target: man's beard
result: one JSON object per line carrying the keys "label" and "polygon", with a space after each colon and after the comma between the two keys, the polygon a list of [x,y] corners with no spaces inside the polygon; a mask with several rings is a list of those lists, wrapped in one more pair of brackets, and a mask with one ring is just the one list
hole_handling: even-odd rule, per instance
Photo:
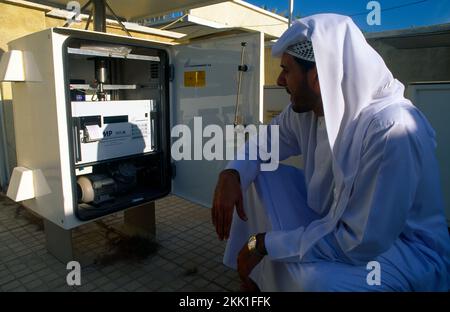
{"label": "man's beard", "polygon": [[[297,113],[303,113],[311,111],[314,109],[315,105],[321,101],[314,95],[314,93],[310,87],[304,84],[302,90],[300,90],[300,95],[303,95],[299,98],[295,99],[291,97],[291,103],[292,109]],[[287,88],[286,87],[287,94],[291,94]]]}

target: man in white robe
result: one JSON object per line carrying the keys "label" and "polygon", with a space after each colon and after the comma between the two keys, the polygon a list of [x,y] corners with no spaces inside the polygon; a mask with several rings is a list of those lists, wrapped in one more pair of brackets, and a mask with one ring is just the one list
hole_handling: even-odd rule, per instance
{"label": "man in white robe", "polygon": [[368,44],[363,35],[349,17],[332,14],[320,14],[298,20],[286,31],[273,48],[273,56],[281,56],[281,72],[277,82],[291,94],[291,104],[270,123],[279,126],[279,149],[280,161],[296,154],[304,157],[304,171],[282,165],[274,172],[260,170],[261,160],[232,161],[220,175],[213,201],[212,220],[219,238],[228,240],[224,258],[225,264],[238,270],[243,289],[269,291],[371,291],[384,290],[407,291],[447,291],[450,286],[450,242],[443,210],[443,202],[435,153],[435,133],[425,118],[403,95],[404,86],[392,76],[381,57]]}

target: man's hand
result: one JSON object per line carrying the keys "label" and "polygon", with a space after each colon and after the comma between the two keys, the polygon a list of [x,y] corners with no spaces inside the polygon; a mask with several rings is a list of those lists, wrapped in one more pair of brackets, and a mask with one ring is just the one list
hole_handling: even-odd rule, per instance
{"label": "man's hand", "polygon": [[253,253],[249,251],[247,244],[245,244],[239,253],[237,261],[237,268],[241,281],[241,290],[246,291],[254,292],[259,290],[256,284],[251,280],[249,276],[251,272],[258,263],[263,259],[264,255],[258,255],[257,253]]}
{"label": "man's hand", "polygon": [[225,170],[220,173],[218,182],[215,190],[212,209],[211,208],[212,216],[212,221],[216,229],[216,231],[220,240],[228,239],[232,220],[234,207],[236,206],[237,215],[243,220],[248,221],[243,208],[243,198],[239,178],[239,173],[235,170]]}

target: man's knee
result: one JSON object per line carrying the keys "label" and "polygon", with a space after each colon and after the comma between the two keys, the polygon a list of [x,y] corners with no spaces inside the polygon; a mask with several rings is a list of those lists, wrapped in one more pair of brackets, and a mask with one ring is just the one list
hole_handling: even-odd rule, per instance
{"label": "man's knee", "polygon": [[320,271],[320,269],[318,266],[309,264],[303,264],[298,278],[299,287],[301,291],[310,292],[314,292],[333,291],[329,276],[325,273]]}
{"label": "man's knee", "polygon": [[330,262],[320,262],[314,263],[301,264],[298,276],[299,287],[301,291],[310,292],[353,291],[363,291],[367,289],[366,274],[358,267],[349,266],[337,264]]}

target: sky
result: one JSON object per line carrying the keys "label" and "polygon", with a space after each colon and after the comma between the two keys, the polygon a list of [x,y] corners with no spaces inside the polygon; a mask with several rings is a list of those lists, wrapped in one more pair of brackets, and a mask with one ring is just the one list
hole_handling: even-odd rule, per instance
{"label": "sky", "polygon": [[[446,23],[450,23],[450,0],[378,0],[381,10],[381,16],[380,25],[369,25],[367,21],[367,15],[371,11],[366,9],[367,5],[371,0],[294,0],[294,16],[306,16],[319,13],[337,13],[351,16],[356,24],[365,32],[374,32],[397,29],[402,29],[420,26],[432,25]],[[289,6],[289,0],[244,0],[259,7],[266,5],[268,10],[276,9],[278,13],[287,13]]]}

